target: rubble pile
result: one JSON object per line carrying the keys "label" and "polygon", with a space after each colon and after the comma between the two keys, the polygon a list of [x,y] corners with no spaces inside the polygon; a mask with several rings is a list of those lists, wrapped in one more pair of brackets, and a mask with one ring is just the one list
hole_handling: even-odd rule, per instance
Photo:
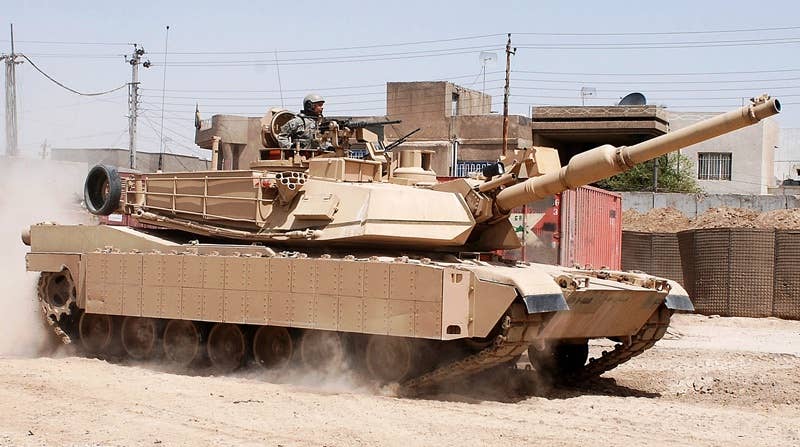
{"label": "rubble pile", "polygon": [[693,219],[687,229],[735,228],[758,228],[756,222],[759,212],[748,209],[738,208],[721,207],[719,208],[712,208]]}
{"label": "rubble pile", "polygon": [[677,209],[670,207],[666,208],[655,208],[645,213],[641,213],[635,210],[627,210],[623,212],[623,230],[653,233],[671,233],[691,229],[734,228],[747,228],[789,230],[800,230],[800,209],[782,209],[761,213],[750,209],[726,207],[712,208],[693,219],[689,219]]}
{"label": "rubble pile", "polygon": [[800,209],[795,208],[791,209],[782,209],[763,213],[757,217],[756,222],[760,228],[772,228],[780,230],[800,230]]}
{"label": "rubble pile", "polygon": [[690,219],[677,209],[669,207],[667,208],[655,208],[650,210],[646,213],[640,213],[635,210],[628,210],[623,213],[623,229],[633,231],[656,233],[669,233],[681,231],[687,229],[690,223]]}

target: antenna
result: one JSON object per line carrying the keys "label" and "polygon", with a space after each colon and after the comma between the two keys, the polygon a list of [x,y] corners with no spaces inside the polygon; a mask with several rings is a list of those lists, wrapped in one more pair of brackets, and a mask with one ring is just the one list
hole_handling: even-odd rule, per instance
{"label": "antenna", "polygon": [[595,97],[597,92],[595,87],[587,87],[583,86],[585,87],[581,87],[580,93],[582,102],[582,106],[585,106],[585,98],[588,97]]}
{"label": "antenna", "polygon": [[165,96],[167,62],[168,44],[169,31],[170,27],[167,24],[166,29],[164,60],[164,64],[162,84],[162,93],[161,116],[160,141],[160,149],[158,161],[157,171],[162,171],[163,167],[163,155],[165,146],[164,135],[164,118]]}
{"label": "antenna", "polygon": [[497,53],[492,52],[481,51],[479,57],[479,59],[482,65],[482,75],[483,79],[481,92],[484,94],[481,97],[481,114],[485,113],[484,112],[484,103],[486,76],[486,63],[495,63],[497,60]]}
{"label": "antenna", "polygon": [[282,87],[280,72],[278,56],[278,52],[276,48],[274,51],[275,61],[275,65],[277,73],[277,76],[281,101],[281,107],[285,109]]}

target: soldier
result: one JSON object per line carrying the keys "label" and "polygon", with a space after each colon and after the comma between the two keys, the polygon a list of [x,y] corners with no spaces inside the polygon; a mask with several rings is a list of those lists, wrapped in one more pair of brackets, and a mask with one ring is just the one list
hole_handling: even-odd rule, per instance
{"label": "soldier", "polygon": [[303,101],[303,110],[281,127],[278,139],[281,148],[293,148],[297,142],[301,149],[319,149],[318,145],[314,138],[317,131],[322,120],[322,114],[324,103],[324,98],[317,94],[307,94]]}

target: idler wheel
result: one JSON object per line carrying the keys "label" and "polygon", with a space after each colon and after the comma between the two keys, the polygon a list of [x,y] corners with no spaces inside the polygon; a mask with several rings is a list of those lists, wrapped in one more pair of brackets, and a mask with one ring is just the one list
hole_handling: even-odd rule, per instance
{"label": "idler wheel", "polygon": [[287,329],[283,327],[263,326],[257,330],[253,339],[253,353],[256,363],[267,369],[277,369],[286,366],[291,358],[293,353],[293,344],[292,339]]}
{"label": "idler wheel", "polygon": [[214,367],[219,370],[225,372],[233,371],[242,365],[246,352],[246,340],[242,331],[238,325],[227,323],[218,323],[214,325],[209,334],[207,342],[207,347],[209,359]]}
{"label": "idler wheel", "polygon": [[384,383],[397,382],[410,376],[414,367],[414,350],[411,342],[408,338],[381,336],[371,336],[366,347],[366,365],[369,372],[374,378]]}
{"label": "idler wheel", "polygon": [[82,313],[79,323],[79,333],[82,347],[89,354],[96,355],[105,351],[111,344],[113,332],[113,320],[111,315],[100,314]]}
{"label": "idler wheel", "polygon": [[98,164],[91,169],[88,174],[84,186],[84,200],[88,210],[93,214],[98,215],[109,215],[118,209],[122,190],[122,181],[116,168],[108,165]]}
{"label": "idler wheel", "polygon": [[299,342],[299,350],[300,358],[305,365],[310,368],[322,371],[333,371],[341,369],[344,365],[345,353],[344,343],[340,335],[335,332],[315,330],[305,330]]}
{"label": "idler wheel", "polygon": [[200,330],[196,323],[188,320],[170,320],[165,327],[163,338],[163,343],[164,355],[167,360],[177,365],[184,366],[188,366],[200,357],[202,339]]}
{"label": "idler wheel", "polygon": [[128,317],[124,318],[121,328],[121,340],[123,348],[129,357],[138,360],[146,360],[152,357],[156,351],[158,338],[158,326],[157,321],[151,318],[135,317]]}
{"label": "idler wheel", "polygon": [[71,311],[71,305],[76,302],[76,290],[70,272],[65,269],[59,272],[45,272],[41,274],[39,281],[39,298],[45,314],[55,322],[59,321],[62,315],[70,315]]}

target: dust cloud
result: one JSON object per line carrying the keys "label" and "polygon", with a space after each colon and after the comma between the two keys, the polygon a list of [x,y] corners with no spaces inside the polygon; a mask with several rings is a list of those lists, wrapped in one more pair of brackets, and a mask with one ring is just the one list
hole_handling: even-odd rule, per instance
{"label": "dust cloud", "polygon": [[0,281],[2,288],[0,298],[3,320],[0,324],[0,356],[33,356],[38,354],[48,341],[48,335],[40,316],[36,293],[37,273],[25,271],[25,255],[30,249],[21,242],[21,231],[32,224],[45,221],[57,222],[63,224],[87,223],[91,220],[89,214],[81,209],[82,183],[87,171],[87,165],[83,163],[70,163],[18,158],[0,157]]}

